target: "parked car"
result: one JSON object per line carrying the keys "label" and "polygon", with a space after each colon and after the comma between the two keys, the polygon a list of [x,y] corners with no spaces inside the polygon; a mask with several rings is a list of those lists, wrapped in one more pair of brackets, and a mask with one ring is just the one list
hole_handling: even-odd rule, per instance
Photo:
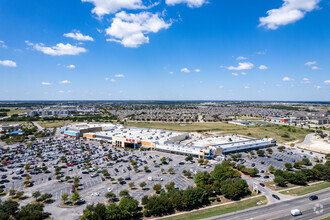
{"label": "parked car", "polygon": [[280,200],[280,197],[274,194],[272,194],[272,197],[278,200]]}

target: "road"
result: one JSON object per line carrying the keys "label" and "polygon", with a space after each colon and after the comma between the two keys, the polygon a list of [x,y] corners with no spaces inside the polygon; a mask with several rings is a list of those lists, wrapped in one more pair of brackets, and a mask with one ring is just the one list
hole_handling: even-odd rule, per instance
{"label": "road", "polygon": [[[247,219],[252,220],[277,219],[282,219],[280,220],[289,219],[306,219],[310,220],[315,219],[321,219],[330,215],[330,189],[326,189],[311,194],[319,196],[319,200],[311,201],[308,199],[310,195],[306,195],[288,200],[282,202],[272,203],[268,205],[254,208],[220,216],[216,217],[208,218],[208,220],[220,220],[224,219],[237,220]],[[302,216],[292,217],[290,214],[291,209],[298,209],[302,211]]]}
{"label": "road", "polygon": [[311,133],[311,134],[306,135],[304,141],[303,142],[296,145],[296,147],[302,146],[303,145],[307,145],[311,143],[312,137],[313,137],[315,133]]}

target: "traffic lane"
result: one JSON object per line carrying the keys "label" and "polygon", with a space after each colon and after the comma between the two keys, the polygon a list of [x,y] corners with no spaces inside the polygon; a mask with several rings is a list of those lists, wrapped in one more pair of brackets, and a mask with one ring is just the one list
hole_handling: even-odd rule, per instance
{"label": "traffic lane", "polygon": [[318,196],[319,200],[311,201],[308,199],[311,194],[302,197],[296,198],[278,203],[274,203],[269,205],[263,206],[237,212],[216,217],[210,218],[208,219],[220,219],[218,220],[227,219],[235,219],[239,220],[244,219],[251,219],[255,220],[259,219],[261,220],[266,219],[270,219],[275,218],[280,216],[284,216],[289,213],[290,214],[291,209],[297,208],[303,210],[309,209],[313,207],[317,204],[330,205],[330,189],[326,189],[313,194]]}
{"label": "traffic lane", "polygon": [[274,219],[277,220],[285,220],[296,219],[307,220],[305,219],[312,220],[318,220],[326,217],[330,215],[330,204],[327,204],[322,207],[323,208],[317,207],[304,210],[300,210],[302,211],[302,215],[298,216],[291,216],[291,214],[287,214],[284,216],[277,218]]}

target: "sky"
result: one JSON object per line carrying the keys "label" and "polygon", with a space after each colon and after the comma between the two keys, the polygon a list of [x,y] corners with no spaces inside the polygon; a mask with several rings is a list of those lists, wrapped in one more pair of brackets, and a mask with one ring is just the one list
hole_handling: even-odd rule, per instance
{"label": "sky", "polygon": [[290,101],[330,101],[330,0],[158,0],[0,0],[0,100],[267,100]]}

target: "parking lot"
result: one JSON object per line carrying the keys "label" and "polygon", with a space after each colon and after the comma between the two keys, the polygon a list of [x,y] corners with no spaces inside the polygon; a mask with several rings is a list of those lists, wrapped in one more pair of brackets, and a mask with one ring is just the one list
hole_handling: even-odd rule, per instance
{"label": "parking lot", "polygon": [[[119,197],[119,192],[125,189],[129,190],[130,195],[139,201],[145,195],[149,195],[154,191],[153,187],[156,183],[160,183],[164,189],[167,184],[174,182],[176,187],[180,189],[184,189],[194,184],[193,175],[199,171],[211,171],[214,165],[210,164],[204,168],[197,165],[197,158],[192,162],[185,162],[186,156],[150,151],[145,152],[117,149],[107,143],[102,146],[99,142],[87,141],[80,141],[64,138],[46,139],[37,141],[29,147],[23,144],[16,146],[12,146],[11,150],[2,155],[7,157],[7,165],[2,167],[1,175],[6,175],[2,182],[4,192],[13,189],[20,191],[24,191],[26,195],[30,195],[34,192],[39,190],[42,193],[51,193],[56,203],[61,202],[61,196],[65,193],[72,195],[73,177],[79,177],[79,187],[78,191],[81,197],[88,203],[104,202],[106,200],[105,195],[109,189]],[[24,183],[27,175],[31,176],[31,185],[27,188]],[[182,174],[184,169],[192,174],[191,178],[184,177]],[[111,178],[104,178],[101,171],[106,169]],[[58,173],[62,178],[57,178],[56,170],[58,166],[62,168]],[[136,162],[135,170],[131,165],[131,158]],[[143,191],[139,185],[142,181],[146,183]],[[136,186],[131,189],[128,184],[132,181]],[[165,163],[160,162],[162,157],[168,158]],[[85,161],[89,161],[90,165],[89,170]],[[30,164],[30,169],[25,169],[26,164]],[[64,157],[67,161],[65,163],[60,160]],[[169,173],[169,168],[173,168],[173,172]],[[67,176],[71,177],[67,182],[66,178]],[[123,179],[119,185],[120,178]],[[110,154],[112,159],[108,158]]]}
{"label": "parking lot", "polygon": [[252,155],[248,152],[242,153],[242,159],[238,163],[243,165],[249,168],[257,168],[259,171],[259,177],[256,177],[256,179],[266,181],[271,181],[274,177],[268,173],[267,174],[268,168],[272,165],[276,169],[286,169],[285,163],[291,163],[293,166],[295,162],[300,161],[305,158],[308,158],[313,165],[316,164],[313,157],[318,157],[319,159],[323,159],[324,155],[317,153],[315,153],[297,148],[291,148],[287,147],[283,152],[278,151],[277,146],[271,148],[274,152],[271,154],[267,153],[266,149],[262,149],[265,151],[265,156],[261,157],[257,156],[256,151],[253,151],[255,155]]}

